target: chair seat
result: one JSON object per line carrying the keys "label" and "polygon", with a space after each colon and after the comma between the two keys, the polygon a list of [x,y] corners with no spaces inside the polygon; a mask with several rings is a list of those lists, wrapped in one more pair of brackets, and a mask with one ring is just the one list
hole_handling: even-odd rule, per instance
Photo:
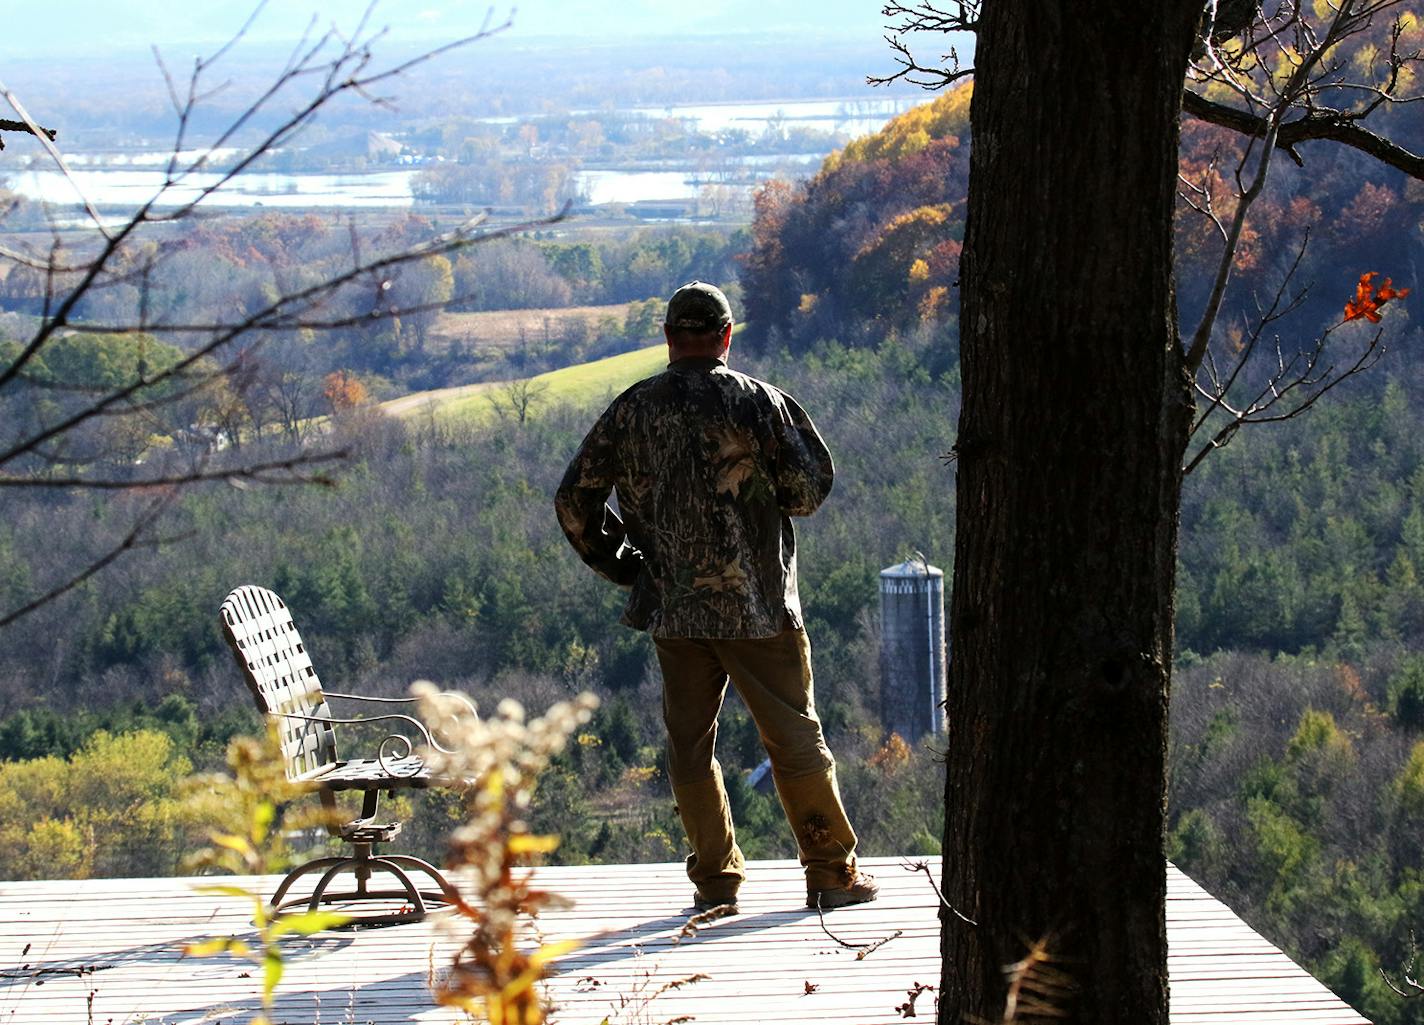
{"label": "chair seat", "polygon": [[336,761],[304,775],[300,782],[317,782],[331,790],[366,789],[427,788],[433,783],[449,782],[435,777],[419,757],[411,756],[397,759],[389,758],[383,763],[375,759],[356,759]]}
{"label": "chair seat", "polygon": [[356,820],[339,827],[340,838],[345,841],[358,844],[388,843],[401,832],[401,823],[372,823]]}

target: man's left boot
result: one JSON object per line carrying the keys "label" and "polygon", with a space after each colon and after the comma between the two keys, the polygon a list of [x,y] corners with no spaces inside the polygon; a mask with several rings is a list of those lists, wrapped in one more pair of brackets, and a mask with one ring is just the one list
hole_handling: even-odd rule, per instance
{"label": "man's left boot", "polygon": [[789,779],[774,775],[776,787],[784,810],[795,834],[806,875],[808,906],[836,907],[875,899],[874,883],[856,869],[855,848],[858,841],[843,808],[833,765],[820,772]]}

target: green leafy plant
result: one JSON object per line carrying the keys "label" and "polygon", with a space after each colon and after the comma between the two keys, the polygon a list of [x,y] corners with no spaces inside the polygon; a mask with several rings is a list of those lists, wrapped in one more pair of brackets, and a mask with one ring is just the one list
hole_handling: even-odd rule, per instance
{"label": "green leafy plant", "polygon": [[[291,855],[279,825],[292,828],[328,823],[340,813],[333,809],[300,809],[289,817],[285,806],[308,791],[287,781],[276,737],[270,732],[265,741],[247,737],[235,738],[228,747],[229,773],[197,777],[190,781],[190,802],[195,814],[223,824],[209,832],[210,845],[189,858],[186,865],[192,870],[223,871],[246,876],[263,875],[282,867]],[[286,968],[282,941],[288,936],[307,936],[351,922],[351,916],[323,909],[292,913],[274,913],[260,892],[234,882],[197,885],[196,892],[248,901],[252,909],[254,932],[251,936],[219,936],[186,944],[185,956],[208,957],[223,954],[250,960],[262,969],[261,1012],[252,1019],[253,1025],[270,1025],[276,990]]]}

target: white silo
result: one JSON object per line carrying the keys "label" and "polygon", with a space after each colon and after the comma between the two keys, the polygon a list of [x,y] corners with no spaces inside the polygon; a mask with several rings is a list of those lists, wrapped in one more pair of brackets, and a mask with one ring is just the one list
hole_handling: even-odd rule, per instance
{"label": "white silo", "polygon": [[944,609],[944,573],[932,565],[918,552],[913,558],[880,571],[882,637],[881,642],[881,704],[882,724],[912,743],[926,734],[940,734],[944,728],[944,705],[947,668]]}

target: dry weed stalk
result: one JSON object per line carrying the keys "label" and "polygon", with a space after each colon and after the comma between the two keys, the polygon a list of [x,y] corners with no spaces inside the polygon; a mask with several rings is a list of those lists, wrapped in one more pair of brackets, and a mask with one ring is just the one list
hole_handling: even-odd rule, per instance
{"label": "dry weed stalk", "polygon": [[237,736],[229,744],[226,752],[227,772],[196,774],[183,783],[183,814],[187,821],[205,827],[210,845],[187,857],[183,862],[184,870],[195,873],[263,874],[285,870],[294,857],[287,836],[333,824],[342,817],[341,812],[296,801],[313,790],[288,780],[276,730],[270,727],[264,738]]}
{"label": "dry weed stalk", "polygon": [[683,1025],[694,1020],[694,1016],[680,1015],[655,1023],[650,1009],[652,1004],[664,994],[698,982],[708,980],[711,976],[701,973],[664,982],[654,987],[654,974],[652,970],[642,970],[631,992],[620,995],[610,1014],[604,1017],[598,1025]]}
{"label": "dry weed stalk", "polygon": [[1077,987],[1069,974],[1054,966],[1056,959],[1049,951],[1050,937],[1032,942],[1023,959],[1004,967],[1008,988],[1002,1021],[1006,1024],[1017,1023],[1024,1025],[1061,1019],[1067,1016],[1066,1006]]}
{"label": "dry weed stalk", "polygon": [[496,718],[480,719],[469,706],[427,683],[416,683],[411,691],[421,699],[422,716],[452,753],[433,750],[423,754],[436,773],[479,780],[469,793],[470,820],[451,835],[449,867],[467,869],[460,881],[469,887],[468,897],[455,903],[456,922],[471,930],[445,975],[432,979],[432,991],[439,1004],[460,1008],[474,1019],[496,1025],[539,1025],[546,1020],[546,1007],[535,985],[548,974],[552,961],[575,946],[575,941],[536,944],[532,949],[521,949],[518,933],[518,917],[558,903],[557,895],[532,888],[532,871],[516,871],[557,848],[558,837],[531,834],[525,818],[539,773],[598,705],[591,693],[553,705],[543,717],[526,722],[522,705],[510,699],[500,703]]}

